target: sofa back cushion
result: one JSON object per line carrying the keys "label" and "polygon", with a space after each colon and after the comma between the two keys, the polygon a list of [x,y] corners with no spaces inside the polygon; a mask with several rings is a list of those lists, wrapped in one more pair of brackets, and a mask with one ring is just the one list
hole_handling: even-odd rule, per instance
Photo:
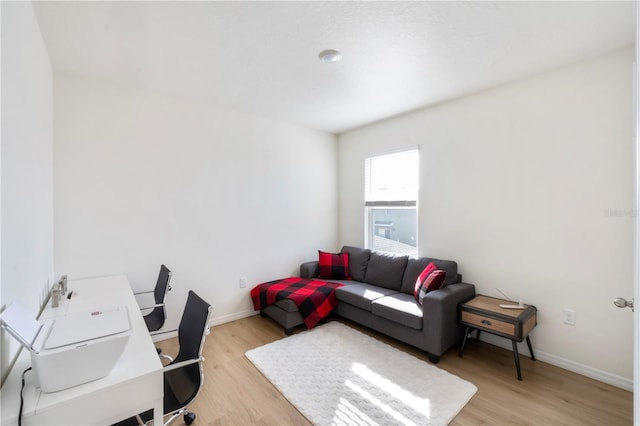
{"label": "sofa back cushion", "polygon": [[[395,255],[374,251],[372,251],[366,271],[364,282],[376,285],[382,287],[400,291],[403,283],[403,278],[407,264],[408,256]],[[411,293],[414,291],[412,286]]]}
{"label": "sofa back cushion", "polygon": [[422,257],[420,258],[409,258],[404,273],[402,280],[401,292],[409,294],[413,294],[417,278],[429,263],[433,262],[437,268],[446,272],[445,280],[443,286],[455,283],[458,281],[457,263],[455,261],[435,259],[433,258]]}
{"label": "sofa back cushion", "polygon": [[365,281],[365,275],[368,265],[371,253],[372,250],[349,246],[343,246],[341,253],[348,253],[349,257],[349,273],[352,279],[363,282]]}

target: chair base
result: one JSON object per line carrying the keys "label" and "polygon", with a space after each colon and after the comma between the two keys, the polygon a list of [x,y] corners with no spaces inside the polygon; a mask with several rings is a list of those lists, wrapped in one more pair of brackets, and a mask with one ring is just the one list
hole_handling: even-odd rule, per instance
{"label": "chair base", "polygon": [[[153,425],[153,411],[150,410],[120,422],[111,426],[148,426]],[[183,419],[186,425],[191,425],[196,419],[196,414],[184,408],[164,416],[165,420],[162,426],[168,426],[181,416],[183,416]]]}
{"label": "chair base", "polygon": [[171,414],[167,421],[164,424],[164,426],[168,426],[169,425],[178,418],[182,415],[184,417],[184,421],[186,425],[190,425],[194,422],[196,418],[196,414],[187,410],[188,409],[184,408],[180,410]]}

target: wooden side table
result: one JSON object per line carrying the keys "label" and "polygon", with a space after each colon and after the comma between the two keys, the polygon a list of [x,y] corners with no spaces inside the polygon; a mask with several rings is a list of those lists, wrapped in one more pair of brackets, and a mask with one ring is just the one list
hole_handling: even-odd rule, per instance
{"label": "wooden side table", "polygon": [[479,295],[474,298],[459,305],[459,321],[466,326],[465,335],[459,353],[461,358],[469,334],[473,329],[477,329],[477,340],[481,331],[483,331],[512,340],[514,359],[517,371],[517,379],[522,380],[517,343],[526,340],[531,355],[531,359],[535,361],[535,359],[529,334],[537,324],[537,308],[526,304],[524,309],[510,309],[499,307],[500,304],[514,305],[513,302],[486,296]]}

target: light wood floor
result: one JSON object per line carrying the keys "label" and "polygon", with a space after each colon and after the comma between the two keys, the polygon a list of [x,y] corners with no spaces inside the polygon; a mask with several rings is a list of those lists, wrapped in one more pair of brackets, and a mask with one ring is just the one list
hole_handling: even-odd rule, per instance
{"label": "light wood floor", "polygon": [[[444,354],[437,366],[475,384],[479,390],[453,421],[452,425],[631,425],[633,421],[632,393],[620,389],[521,355],[523,381],[516,381],[513,353],[483,342],[469,341],[462,359],[457,356],[457,346]],[[310,424],[243,355],[248,350],[285,337],[282,328],[269,319],[255,316],[213,327],[205,343],[205,385],[195,402],[189,408],[197,414],[195,425],[306,425]],[[425,353],[344,320],[347,324],[428,362]],[[166,354],[174,355],[177,351],[177,339],[171,339],[158,344]],[[181,425],[183,419],[178,419],[174,424]]]}

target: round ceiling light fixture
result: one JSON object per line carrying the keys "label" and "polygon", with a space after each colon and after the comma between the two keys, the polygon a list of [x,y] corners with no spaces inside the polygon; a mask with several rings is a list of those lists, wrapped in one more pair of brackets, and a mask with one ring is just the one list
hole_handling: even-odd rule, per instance
{"label": "round ceiling light fixture", "polygon": [[331,49],[328,49],[323,51],[319,53],[319,59],[324,63],[334,63],[338,62],[341,58],[342,55],[339,51]]}

